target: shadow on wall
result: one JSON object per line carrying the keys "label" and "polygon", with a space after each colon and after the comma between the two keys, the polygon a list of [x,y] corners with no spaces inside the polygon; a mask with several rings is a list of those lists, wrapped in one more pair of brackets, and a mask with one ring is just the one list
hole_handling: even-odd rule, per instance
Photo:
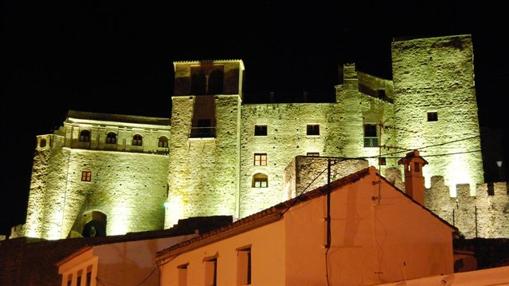
{"label": "shadow on wall", "polygon": [[99,211],[90,211],[84,213],[81,218],[77,218],[76,222],[71,231],[68,238],[81,237],[106,237],[107,216],[103,213]]}

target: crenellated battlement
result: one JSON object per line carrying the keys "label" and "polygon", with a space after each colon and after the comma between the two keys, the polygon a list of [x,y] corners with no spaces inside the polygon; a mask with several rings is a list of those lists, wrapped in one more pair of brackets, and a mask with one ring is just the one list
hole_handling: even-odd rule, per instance
{"label": "crenellated battlement", "polygon": [[456,197],[449,196],[450,190],[444,183],[444,178],[440,176],[434,176],[431,180],[431,188],[427,189],[425,197],[425,205],[434,212],[441,217],[457,227],[465,237],[470,238],[476,237],[489,238],[509,237],[509,201],[508,186],[507,182],[500,182],[479,184],[476,186],[475,195],[471,195],[470,186],[467,184],[460,184],[456,185]]}

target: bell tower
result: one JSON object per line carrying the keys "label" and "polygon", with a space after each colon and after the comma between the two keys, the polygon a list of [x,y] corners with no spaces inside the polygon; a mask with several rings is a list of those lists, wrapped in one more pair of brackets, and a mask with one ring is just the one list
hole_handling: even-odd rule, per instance
{"label": "bell tower", "polygon": [[166,203],[165,228],[170,227],[180,219],[195,216],[222,215],[237,215],[239,184],[240,138],[240,117],[242,97],[242,85],[244,66],[242,60],[209,60],[207,61],[196,61],[174,62],[174,93],[172,100],[171,134],[169,145],[170,152],[168,181],[169,189]]}

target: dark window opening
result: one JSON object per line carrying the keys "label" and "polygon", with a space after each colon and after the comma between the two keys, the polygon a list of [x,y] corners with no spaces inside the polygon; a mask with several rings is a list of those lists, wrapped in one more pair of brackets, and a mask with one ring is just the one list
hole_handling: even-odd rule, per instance
{"label": "dark window opening", "polygon": [[46,139],[41,139],[40,142],[40,146],[41,148],[45,147],[47,143]]}
{"label": "dark window opening", "polygon": [[428,112],[427,115],[427,121],[431,122],[438,121],[438,113],[436,112]]}
{"label": "dark window opening", "polygon": [[90,142],[90,140],[91,132],[88,130],[84,130],[80,132],[79,141],[82,142]]}
{"label": "dark window opening", "polygon": [[166,137],[162,136],[161,138],[160,136],[158,143],[158,147],[164,148],[168,148],[168,139]]}
{"label": "dark window opening", "polygon": [[414,171],[416,172],[420,172],[420,167],[419,163],[415,162],[414,163]]}
{"label": "dark window opening", "polygon": [[255,129],[254,134],[256,136],[267,136],[267,125],[255,125]]}
{"label": "dark window opening", "polygon": [[320,126],[318,124],[315,124],[311,125],[307,125],[307,135],[320,135]]}
{"label": "dark window opening", "polygon": [[82,236],[85,237],[102,237],[106,236],[106,231],[107,219],[106,215],[101,212],[97,211],[93,211],[87,213],[83,215],[83,223],[85,223],[83,227]]}
{"label": "dark window opening", "polygon": [[210,73],[208,80],[208,87],[207,94],[213,95],[218,94],[222,94],[223,92],[223,87],[224,75],[222,70],[215,70]]}
{"label": "dark window opening", "polygon": [[267,188],[268,186],[268,176],[264,174],[260,173],[258,173],[254,175],[252,181],[252,187],[255,188]]}
{"label": "dark window opening", "polygon": [[111,132],[107,134],[106,141],[107,144],[116,144],[117,142],[117,135],[115,133]]}
{"label": "dark window opening", "polygon": [[92,275],[91,270],[87,272],[86,275],[86,286],[91,286],[92,284],[91,285],[92,279]]}
{"label": "dark window opening", "polygon": [[378,138],[377,126],[374,124],[365,124],[364,127],[364,147],[379,147]]}
{"label": "dark window opening", "polygon": [[141,135],[137,134],[133,136],[132,143],[133,146],[142,146],[143,144],[143,140]]}
{"label": "dark window opening", "polygon": [[380,157],[379,160],[379,165],[386,165],[386,158],[384,157]]}
{"label": "dark window opening", "polygon": [[199,66],[191,69],[191,94],[194,95],[203,95],[205,94],[206,84],[206,79],[205,75]]}
{"label": "dark window opening", "polygon": [[194,138],[200,138],[215,137],[215,128],[212,124],[212,120],[210,119],[198,119],[197,122],[196,126],[193,126],[191,130],[191,137]]}

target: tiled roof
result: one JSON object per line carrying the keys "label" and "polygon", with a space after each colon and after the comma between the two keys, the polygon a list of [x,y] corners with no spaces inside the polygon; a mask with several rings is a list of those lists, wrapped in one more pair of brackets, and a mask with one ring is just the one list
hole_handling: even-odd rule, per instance
{"label": "tiled roof", "polygon": [[239,220],[232,224],[201,235],[197,237],[180,243],[160,251],[156,254],[158,263],[162,263],[169,257],[197,248],[210,243],[218,241],[255,228],[278,220],[292,207],[315,198],[325,195],[328,190],[335,191],[341,187],[355,182],[372,173],[376,174],[377,176],[395,189],[400,191],[404,196],[432,215],[455,231],[458,229],[447,222],[414,200],[380,175],[374,167],[369,167],[339,179],[330,183],[330,186],[324,185],[314,190],[302,194],[296,197],[254,214]]}
{"label": "tiled roof", "polygon": [[75,238],[50,241],[39,239],[26,238],[26,237],[2,241],[0,243],[0,285],[6,285],[27,286],[31,285],[46,286],[60,285],[60,279],[56,263],[63,260],[77,251],[91,246],[122,242],[161,238],[184,235],[199,232],[208,232],[215,228],[229,224],[233,221],[231,216],[215,216],[213,217],[201,217],[188,219],[179,221],[179,224],[170,229],[165,230],[130,233],[124,235],[89,238]]}
{"label": "tiled roof", "polygon": [[272,222],[279,220],[285,212],[294,206],[325,194],[327,189],[333,190],[357,181],[366,176],[370,173],[371,168],[366,168],[335,181],[330,184],[329,188],[325,185],[312,191],[304,193],[296,197],[254,214],[239,220],[232,224],[183,242],[158,252],[158,261],[163,261],[166,257],[184,252],[188,250],[194,249],[206,244],[220,240]]}

